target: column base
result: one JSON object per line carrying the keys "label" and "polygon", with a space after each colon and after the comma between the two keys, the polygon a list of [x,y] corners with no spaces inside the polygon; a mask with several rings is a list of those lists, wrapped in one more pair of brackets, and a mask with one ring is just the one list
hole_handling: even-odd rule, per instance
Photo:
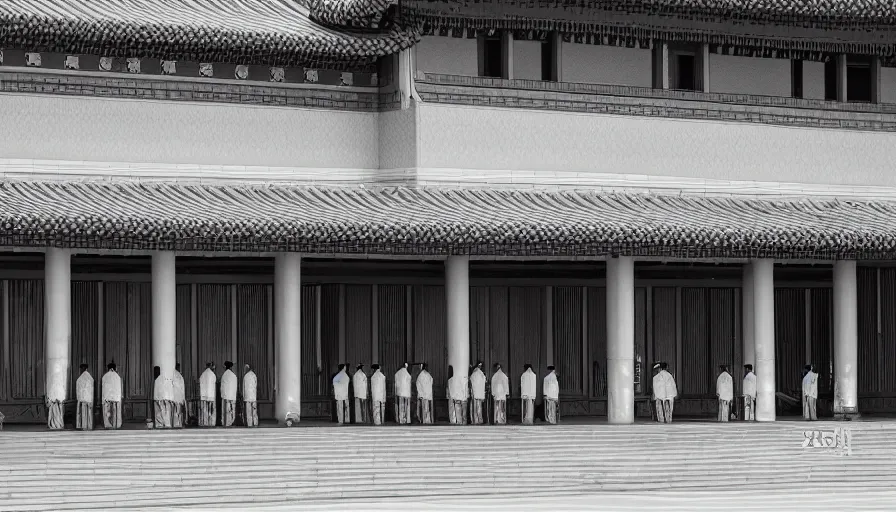
{"label": "column base", "polygon": [[278,426],[283,427],[297,427],[300,421],[299,416],[294,414],[290,414],[284,419],[278,420]]}
{"label": "column base", "polygon": [[839,421],[852,421],[860,419],[861,415],[857,408],[842,408],[842,410],[834,412],[834,420]]}

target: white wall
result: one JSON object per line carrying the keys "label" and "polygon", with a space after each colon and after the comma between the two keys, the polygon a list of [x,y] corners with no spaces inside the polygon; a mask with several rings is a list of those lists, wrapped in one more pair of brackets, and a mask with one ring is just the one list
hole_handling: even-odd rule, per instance
{"label": "white wall", "polygon": [[805,99],[825,100],[825,64],[821,62],[807,61],[803,61],[803,95]]}
{"label": "white wall", "polygon": [[378,125],[379,133],[379,166],[384,169],[396,169],[411,168],[416,166],[417,153],[416,108],[388,111],[380,113]]}
{"label": "white wall", "polygon": [[634,174],[711,179],[832,184],[896,186],[896,174],[892,170],[896,155],[896,133],[865,132],[825,129],[804,129],[752,124],[681,120],[424,104],[419,109],[420,166],[426,168],[509,170],[552,173],[558,171]]}
{"label": "white wall", "polygon": [[710,54],[710,92],[787,97],[791,96],[791,61],[787,59],[772,59]]}
{"label": "white wall", "polygon": [[513,78],[517,79],[542,80],[542,49],[543,43],[539,41],[519,41],[515,40],[513,43]]}
{"label": "white wall", "polygon": [[564,82],[569,82],[650,87],[652,83],[651,52],[645,49],[634,49],[611,46],[566,43],[562,43],[562,78]]}
{"label": "white wall", "polygon": [[416,65],[418,70],[431,73],[470,76],[478,76],[478,48],[476,39],[430,36],[422,38],[416,47]]}
{"label": "white wall", "polygon": [[881,70],[881,101],[884,103],[896,103],[896,68],[882,67]]}
{"label": "white wall", "polygon": [[340,168],[377,169],[379,155],[378,114],[345,112],[290,108],[109,99],[73,97],[0,94],[0,158],[114,162]]}

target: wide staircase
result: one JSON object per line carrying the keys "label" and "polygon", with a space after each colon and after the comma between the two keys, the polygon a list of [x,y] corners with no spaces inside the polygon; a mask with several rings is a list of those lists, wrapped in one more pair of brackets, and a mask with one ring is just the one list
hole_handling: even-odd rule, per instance
{"label": "wide staircase", "polygon": [[[138,430],[79,432],[0,432],[0,510],[61,510],[106,508],[169,509],[189,507],[293,510],[315,508],[341,511],[347,507],[393,509],[395,503],[454,503],[445,509],[473,509],[472,498],[525,499],[516,509],[592,509],[602,496],[639,496],[645,500],[657,493],[681,493],[691,506],[674,507],[669,499],[646,505],[664,510],[693,510],[700,495],[720,497],[740,511],[745,503],[773,500],[775,504],[806,504],[809,497],[828,496],[814,510],[896,510],[896,422],[780,422],[768,424],[678,422],[670,425],[644,424],[621,426],[583,424],[533,427],[365,426],[158,431]],[[832,430],[837,426],[851,429],[851,453],[839,454],[828,448],[803,448],[804,430]]]}

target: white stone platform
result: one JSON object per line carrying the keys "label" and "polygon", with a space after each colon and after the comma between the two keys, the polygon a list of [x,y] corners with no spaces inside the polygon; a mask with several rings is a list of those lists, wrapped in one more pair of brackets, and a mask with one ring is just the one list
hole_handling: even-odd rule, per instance
{"label": "white stone platform", "polygon": [[[353,508],[384,510],[483,510],[496,508],[522,510],[642,510],[651,506],[663,511],[729,507],[743,510],[893,510],[896,497],[896,421],[821,422],[811,423],[786,421],[769,424],[679,422],[671,425],[639,424],[630,426],[588,425],[481,427],[420,426],[381,428],[352,426],[287,429],[229,429],[167,431],[65,432],[3,431],[0,435],[0,510],[174,509],[191,507],[237,510],[343,510]],[[828,448],[803,448],[804,430],[832,430],[837,427],[851,429],[851,454],[840,454]]]}

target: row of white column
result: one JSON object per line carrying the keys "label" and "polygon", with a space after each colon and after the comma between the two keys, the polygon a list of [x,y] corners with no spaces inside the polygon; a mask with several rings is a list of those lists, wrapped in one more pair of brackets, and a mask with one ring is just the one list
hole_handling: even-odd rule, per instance
{"label": "row of white column", "polygon": [[[300,339],[301,257],[297,254],[284,254],[275,259],[275,351],[276,365],[275,414],[282,423],[291,420],[295,423],[300,419],[300,377],[301,360]],[[62,389],[68,395],[71,348],[71,252],[63,249],[48,249],[45,260],[45,318],[47,374],[46,389]],[[157,252],[152,255],[152,335],[151,356],[152,364],[159,367],[163,378],[173,378],[176,362],[176,277],[175,256],[174,252]]]}
{"label": "row of white column", "polygon": [[[634,423],[634,355],[635,350],[634,261],[633,257],[617,257],[607,261],[607,323],[608,421],[614,424]],[[297,254],[283,254],[275,258],[274,308],[275,328],[275,414],[280,422],[299,421],[301,397],[301,352],[300,343],[301,257]],[[744,362],[753,365],[757,378],[756,420],[775,421],[774,261],[756,260],[745,266],[743,283],[744,327]],[[834,372],[836,389],[835,412],[848,414],[857,412],[857,303],[856,262],[839,260],[834,266]],[[71,252],[63,249],[49,249],[46,254],[46,306],[45,310],[47,375],[47,389],[54,385],[67,390],[71,348]],[[173,252],[157,252],[152,255],[152,364],[160,367],[162,377],[172,378],[176,363],[176,283],[175,256]],[[469,327],[469,257],[452,255],[446,262],[446,281],[448,363],[455,368],[468,369],[470,362]]]}

